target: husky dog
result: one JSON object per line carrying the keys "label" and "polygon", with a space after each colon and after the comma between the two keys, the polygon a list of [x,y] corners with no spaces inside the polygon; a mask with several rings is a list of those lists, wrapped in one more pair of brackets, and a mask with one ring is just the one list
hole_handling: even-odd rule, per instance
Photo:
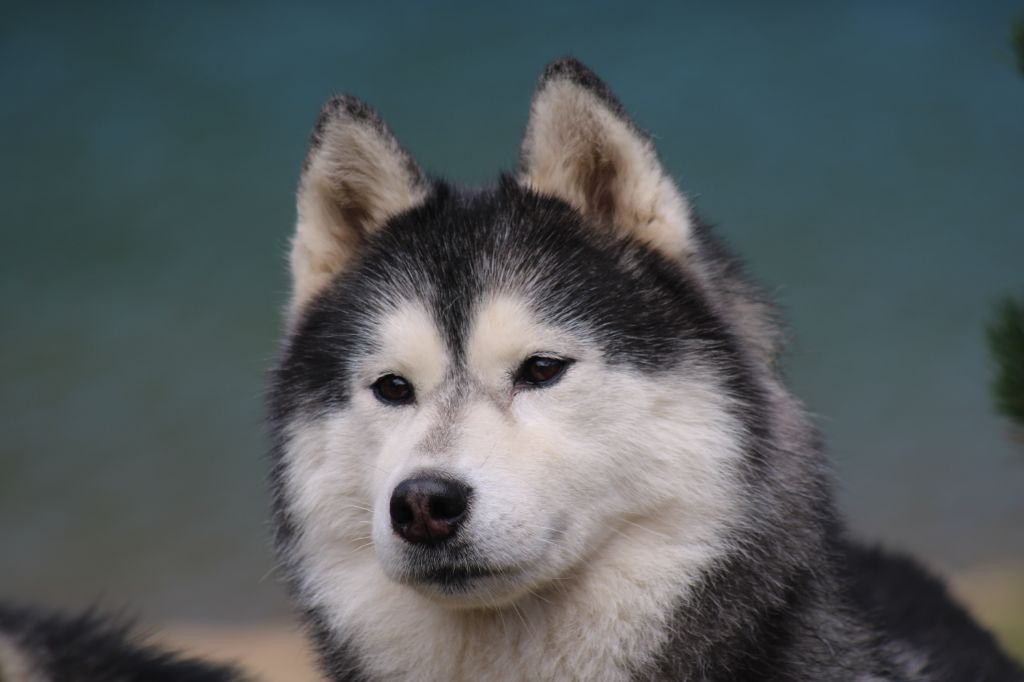
{"label": "husky dog", "polygon": [[308,623],[327,675],[333,680],[556,680],[1018,680],[1022,674],[935,580],[908,561],[851,544],[834,509],[832,485],[817,435],[800,403],[785,388],[777,366],[781,338],[771,306],[692,208],[658,160],[653,146],[605,85],[583,65],[568,58],[547,67],[534,94],[517,172],[480,191],[460,189],[426,175],[371,109],[347,95],[328,100],[314,129],[298,190],[288,333],[271,388],[272,482],[278,551],[295,598]]}

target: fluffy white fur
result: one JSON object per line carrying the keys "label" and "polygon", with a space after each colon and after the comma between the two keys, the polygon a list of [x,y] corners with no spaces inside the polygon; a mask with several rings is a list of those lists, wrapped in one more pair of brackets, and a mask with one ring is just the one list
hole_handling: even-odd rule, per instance
{"label": "fluffy white fur", "polygon": [[681,257],[690,252],[690,214],[687,202],[661,166],[653,145],[592,92],[567,77],[556,77],[543,84],[533,99],[530,118],[521,151],[521,182],[538,192],[555,196],[574,206],[597,223],[640,239],[671,257]]}
{"label": "fluffy white fur", "polygon": [[[367,671],[379,680],[625,680],[628,665],[651,658],[663,642],[672,608],[685,598],[692,579],[720,553],[739,506],[734,481],[736,429],[714,381],[697,367],[656,378],[608,366],[587,337],[554,330],[537,321],[522,296],[496,295],[481,302],[465,349],[471,383],[460,387],[462,402],[454,411],[447,374],[450,357],[424,308],[414,301],[393,310],[380,321],[381,350],[356,361],[350,406],[317,419],[292,425],[286,457],[291,511],[301,532],[297,545],[303,567],[304,591],[339,633],[351,638]],[[476,489],[471,514],[462,530],[491,562],[509,568],[506,577],[484,579],[474,590],[453,598],[421,585],[404,584],[403,542],[390,530],[388,500],[395,484],[417,470],[439,468],[460,476]],[[557,385],[541,390],[515,390],[511,375],[525,357],[542,351],[577,359]],[[368,387],[377,375],[398,370],[417,386],[417,405],[397,408],[380,404]],[[443,450],[423,446],[438,427],[452,432]]]}

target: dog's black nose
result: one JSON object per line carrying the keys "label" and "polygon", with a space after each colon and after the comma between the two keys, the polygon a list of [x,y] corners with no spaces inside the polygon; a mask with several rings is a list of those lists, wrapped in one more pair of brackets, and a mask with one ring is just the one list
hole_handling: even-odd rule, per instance
{"label": "dog's black nose", "polygon": [[466,516],[471,490],[467,485],[455,479],[438,475],[422,475],[402,481],[394,490],[390,502],[390,515],[394,531],[409,542],[417,544],[437,544],[451,538]]}

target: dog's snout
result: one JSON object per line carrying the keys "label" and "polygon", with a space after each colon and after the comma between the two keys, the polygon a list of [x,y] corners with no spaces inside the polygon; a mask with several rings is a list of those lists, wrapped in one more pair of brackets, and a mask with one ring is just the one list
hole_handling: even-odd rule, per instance
{"label": "dog's snout", "polygon": [[395,487],[390,500],[390,516],[394,531],[407,541],[416,544],[436,544],[451,538],[466,517],[471,491],[469,486],[453,478],[437,475],[422,475],[402,481]]}

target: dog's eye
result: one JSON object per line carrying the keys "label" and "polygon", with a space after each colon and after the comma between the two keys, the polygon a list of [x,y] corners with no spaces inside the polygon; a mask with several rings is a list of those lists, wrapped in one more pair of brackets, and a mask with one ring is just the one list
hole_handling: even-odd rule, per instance
{"label": "dog's eye", "polygon": [[402,377],[394,374],[389,374],[379,378],[372,386],[373,391],[378,399],[387,404],[397,405],[406,404],[412,401],[414,393],[412,384]]}
{"label": "dog's eye", "polygon": [[517,374],[516,379],[516,384],[531,386],[540,386],[551,385],[559,379],[572,361],[564,359],[544,356],[531,356],[524,361]]}

